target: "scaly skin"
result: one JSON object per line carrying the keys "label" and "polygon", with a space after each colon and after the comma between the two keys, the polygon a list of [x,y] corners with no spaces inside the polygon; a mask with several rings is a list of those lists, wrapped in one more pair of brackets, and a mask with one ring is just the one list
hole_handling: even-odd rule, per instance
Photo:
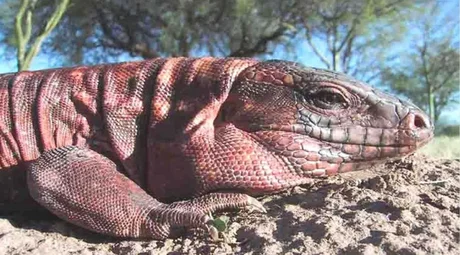
{"label": "scaly skin", "polygon": [[[258,62],[250,59],[172,58],[117,64],[0,75],[0,184],[3,188],[0,198],[3,202],[27,203],[26,191],[37,202],[64,220],[97,232],[115,236],[163,239],[173,234],[177,227],[203,227],[215,234],[209,214],[217,210],[247,207],[257,211],[265,211],[258,201],[250,196],[276,192],[310,181],[314,178],[365,168],[388,159],[407,155],[429,141],[433,135],[433,126],[426,115],[414,105],[378,91],[345,75],[323,70],[304,67],[291,62],[277,61]],[[24,183],[26,173],[28,189]]]}

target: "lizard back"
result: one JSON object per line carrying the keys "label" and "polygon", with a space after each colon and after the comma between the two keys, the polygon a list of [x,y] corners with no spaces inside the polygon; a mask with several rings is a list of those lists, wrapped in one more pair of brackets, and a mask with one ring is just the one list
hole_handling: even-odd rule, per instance
{"label": "lizard back", "polygon": [[90,148],[121,164],[126,174],[141,186],[145,185],[145,176],[148,168],[155,168],[155,162],[146,162],[150,154],[156,150],[155,140],[169,142],[188,133],[198,131],[204,126],[212,124],[219,108],[228,93],[232,82],[242,69],[257,62],[249,59],[185,58],[170,58],[102,65],[20,72],[0,75],[0,171],[5,172],[11,168],[36,159],[45,151],[60,147],[71,145]]}

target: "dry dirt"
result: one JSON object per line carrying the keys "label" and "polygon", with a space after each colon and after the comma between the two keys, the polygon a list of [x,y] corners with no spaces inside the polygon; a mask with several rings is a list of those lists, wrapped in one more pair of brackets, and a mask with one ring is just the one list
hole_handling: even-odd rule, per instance
{"label": "dry dirt", "polygon": [[120,240],[104,237],[70,225],[54,217],[38,220],[19,215],[0,218],[0,254],[460,254],[460,222],[459,217],[460,199],[460,159],[454,160],[431,159],[421,156],[413,156],[403,160],[390,163],[372,170],[318,181],[312,185],[297,188],[282,194],[259,198],[268,211],[266,215],[241,212],[230,213],[230,224],[225,236],[226,241],[212,242],[200,230],[188,231],[184,237],[165,241],[131,240]]}

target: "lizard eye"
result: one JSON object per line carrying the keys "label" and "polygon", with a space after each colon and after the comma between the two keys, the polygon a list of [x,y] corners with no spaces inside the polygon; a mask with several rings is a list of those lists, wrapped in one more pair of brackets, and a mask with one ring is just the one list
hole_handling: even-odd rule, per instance
{"label": "lizard eye", "polygon": [[342,94],[332,89],[323,89],[311,95],[311,99],[314,105],[320,108],[325,109],[331,110],[336,109],[344,109],[348,108],[349,104],[348,103],[345,99]]}

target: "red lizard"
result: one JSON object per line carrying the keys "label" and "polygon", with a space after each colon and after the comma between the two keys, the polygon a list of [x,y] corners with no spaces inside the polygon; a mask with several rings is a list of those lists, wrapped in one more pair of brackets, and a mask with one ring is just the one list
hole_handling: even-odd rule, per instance
{"label": "red lizard", "polygon": [[[27,191],[35,201],[64,220],[99,233],[115,236],[165,239],[178,227],[203,227],[215,234],[210,213],[219,210],[247,207],[264,212],[263,207],[253,196],[278,192],[310,181],[314,178],[365,168],[388,159],[408,155],[427,142],[433,137],[433,125],[425,114],[412,104],[379,91],[361,82],[340,73],[306,67],[291,62],[228,58],[169,58],[126,63],[4,74],[0,76],[0,165],[1,203],[14,202],[20,189]],[[14,182],[6,176],[24,176]]]}

